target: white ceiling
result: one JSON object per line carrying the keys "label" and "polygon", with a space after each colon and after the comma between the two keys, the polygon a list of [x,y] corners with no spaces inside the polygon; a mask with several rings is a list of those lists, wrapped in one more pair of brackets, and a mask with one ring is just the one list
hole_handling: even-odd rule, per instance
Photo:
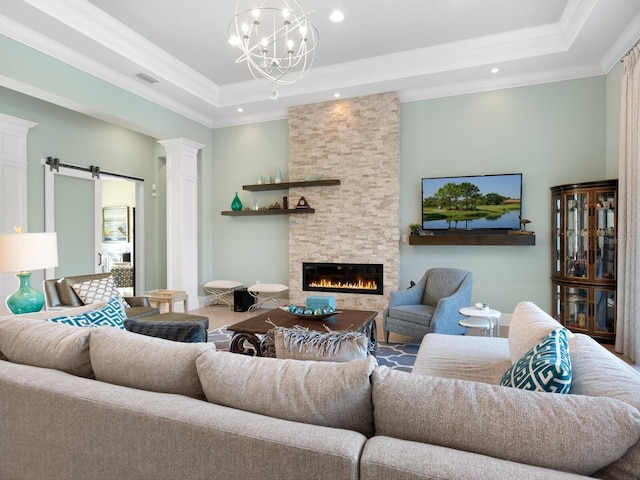
{"label": "white ceiling", "polygon": [[[17,40],[210,127],[284,118],[288,106],[331,100],[335,91],[346,97],[398,90],[402,102],[606,74],[640,37],[640,0],[396,0],[307,0],[305,4],[319,33],[320,41],[312,70],[296,84],[278,88],[280,96],[275,102],[269,98],[272,87],[265,81],[254,81],[245,64],[236,64],[237,53],[227,42],[228,23],[233,17],[236,0],[2,0],[0,7],[0,33]],[[327,18],[335,8],[343,11],[346,19],[337,25]],[[135,76],[142,72],[160,81],[150,85]],[[493,66],[501,68],[498,74],[489,73]]]}

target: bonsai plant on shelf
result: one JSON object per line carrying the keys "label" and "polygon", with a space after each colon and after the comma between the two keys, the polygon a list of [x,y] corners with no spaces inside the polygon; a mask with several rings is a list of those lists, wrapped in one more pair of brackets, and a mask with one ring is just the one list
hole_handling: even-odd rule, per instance
{"label": "bonsai plant on shelf", "polygon": [[415,235],[419,235],[421,228],[421,224],[415,223],[413,223],[409,225],[409,226],[411,234]]}

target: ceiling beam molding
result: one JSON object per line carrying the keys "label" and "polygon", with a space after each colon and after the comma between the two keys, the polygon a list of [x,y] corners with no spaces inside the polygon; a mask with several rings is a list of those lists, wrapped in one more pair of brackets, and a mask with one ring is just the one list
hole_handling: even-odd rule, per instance
{"label": "ceiling beam molding", "polygon": [[[89,2],[81,0],[23,0],[27,3],[60,22],[130,61],[142,66],[155,77],[159,77],[171,83],[203,101],[215,107],[218,103],[218,94],[219,86],[192,68],[180,61],[140,35],[93,5]],[[130,72],[134,75],[140,72]]]}
{"label": "ceiling beam molding", "polygon": [[589,18],[597,4],[599,0],[569,0],[561,17],[559,23],[561,28],[565,33],[567,44],[569,48],[572,45]]}

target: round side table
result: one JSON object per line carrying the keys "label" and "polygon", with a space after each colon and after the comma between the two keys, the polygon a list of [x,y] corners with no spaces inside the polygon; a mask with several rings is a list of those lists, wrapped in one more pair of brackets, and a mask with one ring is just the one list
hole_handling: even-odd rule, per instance
{"label": "round side table", "polygon": [[494,336],[494,326],[495,328],[495,335],[499,337],[499,319],[501,315],[501,312],[493,309],[479,309],[475,307],[464,307],[459,310],[459,314],[470,317],[459,321],[459,325],[468,328],[481,328],[483,331],[483,335],[486,335],[486,331],[489,330],[489,336]]}

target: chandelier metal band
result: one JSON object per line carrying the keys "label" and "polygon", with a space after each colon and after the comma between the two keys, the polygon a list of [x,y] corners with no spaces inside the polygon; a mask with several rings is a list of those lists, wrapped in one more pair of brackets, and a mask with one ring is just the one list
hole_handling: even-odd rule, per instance
{"label": "chandelier metal band", "polygon": [[242,6],[243,0],[236,2],[235,18],[229,23],[229,43],[243,51],[236,63],[246,62],[253,77],[257,79],[264,78],[277,85],[290,85],[301,79],[311,68],[319,38],[317,30],[309,19],[313,12],[307,12],[298,1],[294,0],[265,0],[258,6],[251,8]]}

